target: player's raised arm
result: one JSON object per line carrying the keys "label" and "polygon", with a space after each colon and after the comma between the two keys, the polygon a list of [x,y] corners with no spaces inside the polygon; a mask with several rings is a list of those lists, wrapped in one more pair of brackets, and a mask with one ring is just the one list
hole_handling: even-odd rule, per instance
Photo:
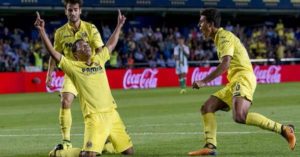
{"label": "player's raised arm", "polygon": [[121,30],[126,20],[126,17],[123,15],[122,15],[120,10],[118,10],[118,22],[116,27],[114,31],[106,44],[106,45],[110,52],[112,52],[112,51],[115,47],[118,41]]}
{"label": "player's raised arm", "polygon": [[45,24],[44,20],[40,18],[40,16],[38,12],[36,12],[37,16],[36,20],[34,24],[35,26],[38,30],[44,44],[45,44],[46,48],[52,57],[56,62],[59,62],[61,58],[61,54],[54,49],[51,42],[48,37],[45,30]]}

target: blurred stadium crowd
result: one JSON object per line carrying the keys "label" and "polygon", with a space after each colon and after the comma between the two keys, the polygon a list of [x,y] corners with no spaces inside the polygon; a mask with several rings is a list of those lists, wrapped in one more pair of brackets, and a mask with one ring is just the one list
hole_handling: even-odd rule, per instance
{"label": "blurred stadium crowd", "polygon": [[[189,60],[192,66],[209,66],[211,60],[217,60],[213,42],[209,40],[205,40],[202,34],[197,27],[165,27],[143,27],[142,28],[134,27],[124,29],[121,36],[116,50],[112,53],[109,65],[110,68],[156,67],[175,67],[175,62],[173,54],[173,49],[177,43],[176,39],[181,36],[185,37],[186,43],[190,49],[190,53]],[[250,58],[255,59],[264,59],[273,58],[277,61],[271,64],[282,64],[280,59],[285,58],[300,58],[300,27],[289,28],[285,27],[283,21],[279,20],[277,23],[269,23],[267,22],[263,25],[252,27],[248,27],[237,24],[233,25],[228,21],[224,28],[232,32],[238,36],[248,50]],[[21,28],[9,28],[0,22],[0,72],[31,71],[47,70],[49,56],[48,55],[36,33],[32,32],[26,32]],[[108,39],[114,27],[106,25],[101,27],[97,26],[104,42]],[[51,39],[53,40],[53,32],[48,32]]]}

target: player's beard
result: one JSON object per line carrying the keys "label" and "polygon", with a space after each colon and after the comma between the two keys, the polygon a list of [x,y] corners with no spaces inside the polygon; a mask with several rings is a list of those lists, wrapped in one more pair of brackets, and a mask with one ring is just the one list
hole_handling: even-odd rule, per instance
{"label": "player's beard", "polygon": [[74,17],[70,16],[69,21],[73,23],[74,23],[78,22],[80,18],[77,16],[72,16]]}
{"label": "player's beard", "polygon": [[213,30],[209,29],[205,29],[207,30],[202,30],[203,36],[205,40],[209,40],[210,39],[211,31]]}

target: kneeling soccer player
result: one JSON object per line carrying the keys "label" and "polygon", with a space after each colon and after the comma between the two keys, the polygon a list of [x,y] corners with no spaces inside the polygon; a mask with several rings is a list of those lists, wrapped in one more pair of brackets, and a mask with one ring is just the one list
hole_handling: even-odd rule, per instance
{"label": "kneeling soccer player", "polygon": [[65,157],[94,157],[102,153],[105,143],[108,139],[112,143],[116,152],[128,155],[133,154],[133,145],[124,125],[117,111],[116,110],[117,106],[111,92],[108,82],[105,69],[105,62],[110,59],[110,54],[115,47],[117,43],[121,29],[127,18],[118,11],[118,23],[115,30],[106,44],[102,49],[102,51],[93,57],[91,57],[91,48],[87,42],[82,39],[79,39],[74,42],[72,46],[72,51],[77,61],[69,60],[67,59],[61,54],[54,49],[45,31],[45,22],[40,17],[38,12],[35,24],[48,51],[61,69],[68,75],[73,82],[80,96],[79,98],[82,112],[84,117],[85,128],[84,133],[84,141],[82,149],[71,148],[66,150],[61,150],[57,149],[52,153],[50,155]]}

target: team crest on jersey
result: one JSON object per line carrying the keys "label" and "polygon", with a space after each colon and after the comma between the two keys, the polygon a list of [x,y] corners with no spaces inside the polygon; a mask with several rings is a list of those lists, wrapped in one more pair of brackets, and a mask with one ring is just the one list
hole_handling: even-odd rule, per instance
{"label": "team crest on jersey", "polygon": [[87,36],[88,36],[86,32],[81,32],[81,37],[83,38],[87,38]]}
{"label": "team crest on jersey", "polygon": [[241,96],[240,85],[240,84],[241,83],[237,82],[234,88],[233,96]]}
{"label": "team crest on jersey", "polygon": [[92,63],[94,64],[90,67],[88,67],[82,68],[82,73],[85,75],[90,75],[98,73],[102,73],[103,72],[103,68],[97,63]]}

